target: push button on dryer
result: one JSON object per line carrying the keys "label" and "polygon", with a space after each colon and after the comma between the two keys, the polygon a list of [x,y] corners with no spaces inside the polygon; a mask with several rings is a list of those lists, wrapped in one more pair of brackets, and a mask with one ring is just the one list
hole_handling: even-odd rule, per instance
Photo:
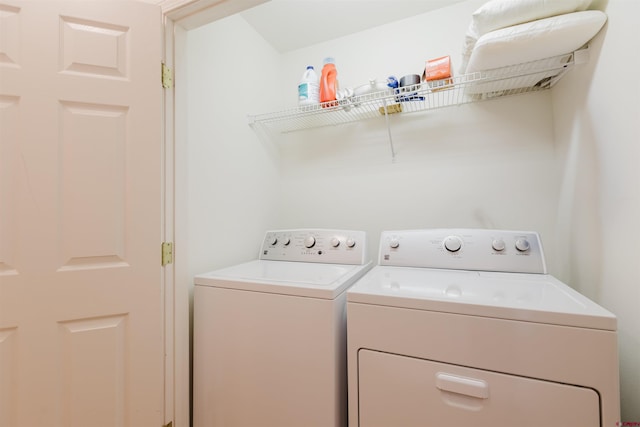
{"label": "push button on dryer", "polygon": [[459,237],[455,236],[450,236],[446,238],[445,239],[443,243],[443,244],[446,250],[450,252],[456,252],[460,250],[462,246],[462,241]]}
{"label": "push button on dryer", "polygon": [[526,239],[521,238],[516,240],[515,245],[516,249],[521,252],[525,252],[529,250],[530,248],[530,244],[528,240]]}
{"label": "push button on dryer", "polygon": [[504,240],[500,239],[497,239],[492,242],[492,247],[495,251],[500,252],[505,250],[506,246]]}

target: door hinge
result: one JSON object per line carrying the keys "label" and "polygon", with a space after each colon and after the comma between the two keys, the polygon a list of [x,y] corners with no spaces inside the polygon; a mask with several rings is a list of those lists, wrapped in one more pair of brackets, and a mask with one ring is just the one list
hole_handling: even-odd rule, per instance
{"label": "door hinge", "polygon": [[173,262],[173,243],[171,242],[164,242],[163,241],[162,246],[161,265],[164,266]]}
{"label": "door hinge", "polygon": [[162,63],[162,75],[161,73],[162,87],[165,88],[172,88],[173,86],[173,73],[171,69],[164,63]]}
{"label": "door hinge", "polygon": [[163,427],[173,427],[173,423],[171,420],[170,422],[164,425]]}

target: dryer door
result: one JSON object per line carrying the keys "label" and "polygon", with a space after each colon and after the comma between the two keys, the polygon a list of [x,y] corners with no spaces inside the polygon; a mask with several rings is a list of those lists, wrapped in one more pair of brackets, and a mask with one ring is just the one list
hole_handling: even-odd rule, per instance
{"label": "dryer door", "polygon": [[419,426],[439,427],[443,425],[462,426],[491,427],[512,425],[522,427],[562,427],[567,426],[600,427],[599,395],[592,389],[463,367],[409,357],[361,349],[358,356],[359,400],[360,427]]}

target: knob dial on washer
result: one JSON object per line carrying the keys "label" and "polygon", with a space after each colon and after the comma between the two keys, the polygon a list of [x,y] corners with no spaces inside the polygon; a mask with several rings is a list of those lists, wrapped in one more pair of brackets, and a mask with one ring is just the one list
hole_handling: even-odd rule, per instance
{"label": "knob dial on washer", "polygon": [[268,241],[269,245],[273,246],[274,244],[275,246],[278,241],[278,240],[276,236],[271,236]]}
{"label": "knob dial on washer", "polygon": [[390,248],[395,249],[397,249],[399,246],[399,241],[396,239],[391,239],[389,243]]}
{"label": "knob dial on washer", "polygon": [[316,241],[316,240],[314,236],[309,236],[304,239],[304,244],[306,248],[311,248],[315,245]]}
{"label": "knob dial on washer", "polygon": [[355,247],[356,243],[356,241],[352,238],[348,238],[346,242],[346,245],[350,248],[351,248]]}
{"label": "knob dial on washer", "polygon": [[444,239],[443,245],[447,251],[452,252],[456,252],[460,250],[462,246],[462,241],[459,237],[455,236],[450,236]]}
{"label": "knob dial on washer", "polygon": [[290,238],[286,237],[285,237],[282,242],[283,246],[288,246],[290,243]]}
{"label": "knob dial on washer", "polygon": [[340,241],[338,237],[333,237],[331,240],[331,246],[334,247],[334,248],[339,246],[340,245]]}

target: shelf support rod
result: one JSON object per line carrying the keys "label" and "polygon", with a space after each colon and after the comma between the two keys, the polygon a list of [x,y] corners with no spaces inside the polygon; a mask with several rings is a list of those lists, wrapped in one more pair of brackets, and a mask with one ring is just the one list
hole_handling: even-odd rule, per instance
{"label": "shelf support rod", "polygon": [[395,162],[395,151],[394,147],[393,142],[389,117],[387,100],[383,98],[383,104],[385,119],[387,127],[389,141],[392,157],[392,162]]}

